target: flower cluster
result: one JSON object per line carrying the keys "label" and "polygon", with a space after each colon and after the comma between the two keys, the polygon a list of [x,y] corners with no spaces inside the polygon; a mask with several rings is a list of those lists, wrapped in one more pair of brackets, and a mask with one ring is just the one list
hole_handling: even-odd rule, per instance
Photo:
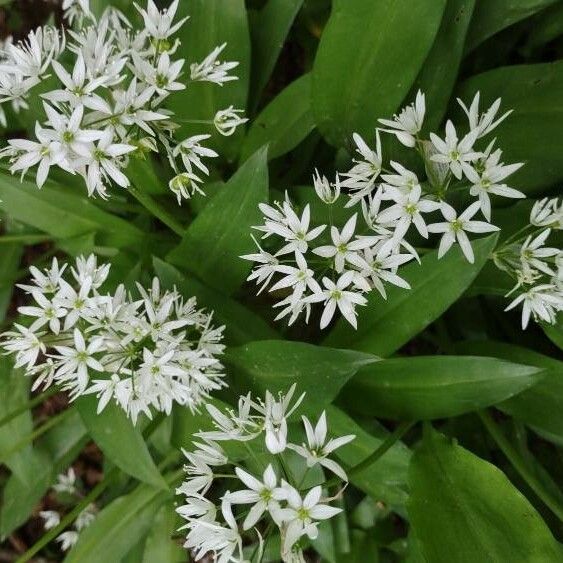
{"label": "flower cluster", "polygon": [[[363,222],[359,226],[358,213],[353,214],[341,228],[329,223],[311,224],[311,211],[308,204],[300,214],[287,195],[284,201],[273,206],[260,204],[265,224],[254,228],[261,231],[265,249],[257,243],[258,252],[242,257],[257,263],[248,279],[269,290],[291,292],[274,306],[283,308],[277,319],[288,316],[290,325],[304,312],[307,321],[312,303],[325,303],[319,327],[326,328],[337,309],[356,328],[356,306],[367,305],[366,294],[375,289],[386,299],[385,282],[408,289],[410,285],[397,274],[398,268],[410,260],[419,258],[410,236],[414,235],[427,239],[430,233],[441,234],[438,256],[442,257],[457,242],[468,262],[474,262],[474,255],[468,233],[487,233],[499,230],[491,222],[491,195],[513,198],[525,197],[522,193],[506,185],[503,181],[521,167],[521,163],[506,165],[501,162],[502,151],[494,147],[495,140],[481,148],[479,141],[494,130],[511,112],[496,118],[500,105],[499,99],[484,113],[479,113],[479,93],[468,108],[460,101],[468,119],[468,133],[460,137],[452,121],[447,120],[444,139],[433,133],[427,141],[421,135],[425,112],[425,96],[419,91],[414,102],[391,120],[379,120],[385,128],[376,130],[376,147],[372,150],[360,135],[353,134],[357,156],[348,172],[338,173],[333,183],[317,172],[314,177],[315,193],[330,210],[345,192],[349,197],[344,209],[360,206]],[[380,132],[392,134],[406,147],[416,151],[425,171],[424,177],[393,160],[384,168]],[[463,191],[476,199],[459,213],[446,199],[455,191]],[[440,220],[433,214],[437,212],[443,216]]]}
{"label": "flower cluster", "polygon": [[78,258],[74,267],[60,266],[55,258],[49,270],[41,271],[33,266],[31,284],[20,286],[33,298],[34,304],[20,307],[19,312],[24,319],[13,330],[4,334],[2,345],[7,354],[15,355],[17,367],[25,367],[26,374],[35,378],[34,389],[42,385],[46,388],[54,383],[69,392],[71,400],[85,394],[96,394],[99,399],[98,412],[102,411],[113,398],[135,422],[142,411],[151,418],[151,409],[170,413],[174,401],[195,410],[213,391],[224,386],[222,366],[217,357],[225,347],[221,344],[223,327],[217,328],[212,325],[212,315],[198,309],[195,298],[184,300],[177,291],[162,291],[156,277],[149,291],[137,284],[140,298],[135,299],[120,285],[113,294],[100,292],[109,273],[110,265],[98,265],[94,255],[86,258]]}
{"label": "flower cluster", "polygon": [[[339,514],[340,509],[329,505],[331,498],[326,497],[324,470],[331,472],[337,480],[347,481],[346,473],[340,465],[330,457],[335,450],[353,440],[352,435],[329,439],[326,416],[323,411],[315,427],[306,417],[302,417],[307,442],[300,445],[289,440],[288,419],[301,404],[304,394],[292,404],[295,388],[294,384],[287,394],[276,397],[268,391],[264,400],[254,401],[250,394],[239,399],[238,409],[221,411],[212,404],[206,405],[215,430],[196,433],[193,450],[184,452],[188,461],[185,467],[187,478],[176,492],[185,497],[185,503],[176,510],[187,522],[183,528],[188,530],[185,546],[193,551],[196,561],[209,554],[218,562],[245,561],[242,551],[243,535],[253,529],[258,534],[259,542],[276,527],[281,537],[281,556],[284,561],[299,561],[301,550],[299,541],[303,536],[313,539],[319,534],[318,523]],[[228,454],[237,443],[245,448],[244,455]],[[220,499],[220,510],[210,498],[213,495]]]}
{"label": "flower cluster", "polygon": [[[57,502],[65,508],[68,508],[78,503],[83,498],[83,494],[79,487],[75,473],[72,466],[66,474],[60,474],[57,479],[57,483],[52,487],[57,497]],[[56,539],[63,551],[67,551],[73,547],[77,542],[79,538],[80,532],[90,525],[96,517],[98,508],[92,504],[84,509],[78,516],[74,522],[73,529],[62,532]],[[59,511],[55,510],[43,510],[38,513],[44,522],[44,528],[47,530],[57,527],[61,521],[61,515]]]}
{"label": "flower cluster", "polygon": [[563,252],[562,248],[546,246],[547,241],[553,231],[563,230],[563,203],[556,198],[551,199],[545,198],[535,203],[530,214],[530,223],[510,237],[495,251],[494,260],[496,265],[516,280],[515,286],[507,295],[517,294],[516,298],[509,304],[506,311],[522,305],[522,329],[526,328],[531,317],[536,321],[542,321],[552,324],[556,323],[558,311],[563,310]]}
{"label": "flower cluster", "polygon": [[[16,112],[27,107],[32,88],[51,75],[58,80],[54,90],[41,94],[46,120],[35,124],[35,139],[12,139],[0,155],[10,159],[11,172],[24,174],[35,168],[38,188],[43,186],[53,166],[83,177],[89,194],[107,198],[107,188],[113,184],[127,189],[131,184],[126,172],[130,155],[144,158],[148,152],[163,150],[175,175],[169,185],[179,201],[201,191],[202,176],[210,173],[202,159],[219,156],[201,143],[211,136],[203,133],[177,142],[173,133],[178,126],[164,104],[171,93],[187,88],[183,79],[184,59],[174,59],[180,41],[172,39],[187,18],[174,22],[180,0],[174,0],[169,8],[159,11],[153,0],[149,0],[146,11],[136,5],[145,25],[137,31],[122,13],[110,6],[97,21],[89,7],[89,0],[65,0],[63,7],[70,22],[79,26],[66,35],[55,28],[46,26],[30,33],[27,39],[17,44],[8,41],[0,55],[0,102],[10,102]],[[214,49],[201,63],[191,65],[189,81],[209,81],[219,85],[237,78],[228,74],[239,63],[218,61],[225,44]],[[229,135],[245,120],[231,107],[209,118],[221,134]],[[68,69],[58,58],[73,61]]]}

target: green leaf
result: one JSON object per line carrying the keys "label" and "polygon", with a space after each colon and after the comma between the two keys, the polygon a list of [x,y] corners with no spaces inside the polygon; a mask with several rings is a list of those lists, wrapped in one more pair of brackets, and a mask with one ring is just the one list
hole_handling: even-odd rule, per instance
{"label": "green leaf", "polygon": [[166,489],[166,484],[156,467],[141,433],[135,428],[122,409],[113,402],[109,403],[101,413],[97,414],[97,399],[92,395],[87,395],[79,398],[76,402],[79,413],[92,438],[100,448],[108,459],[126,473],[145,483]]}
{"label": "green leaf", "polygon": [[175,535],[177,528],[177,515],[174,509],[174,504],[170,502],[161,507],[155,518],[147,537],[143,555],[142,563],[177,563],[184,560],[186,555],[185,549],[176,541],[171,537]]}
{"label": "green leaf", "polygon": [[252,101],[251,108],[255,106],[270,77],[292,24],[303,3],[303,0],[268,0],[264,7],[257,13],[251,27],[252,45],[252,67],[250,96]]}
{"label": "green leaf", "polygon": [[497,238],[497,234],[474,241],[475,264],[468,263],[457,246],[439,261],[435,250],[422,258],[422,265],[412,263],[401,269],[400,273],[411,285],[411,291],[394,287],[387,287],[387,299],[385,302],[375,291],[368,294],[368,306],[358,308],[358,329],[355,333],[344,321],[340,320],[323,343],[329,346],[345,347],[372,353],[384,357],[392,354],[446,311],[452,303],[456,302],[470,285],[490,256],[495,246]]}
{"label": "green leaf", "polygon": [[481,106],[486,109],[498,97],[502,97],[502,106],[504,110],[512,109],[515,111],[493,132],[497,140],[496,145],[503,149],[503,160],[508,163],[525,162],[524,166],[510,178],[510,185],[529,194],[534,194],[563,180],[563,163],[560,157],[563,147],[563,139],[560,133],[563,126],[563,112],[560,104],[563,94],[563,60],[552,63],[524,65],[513,65],[492,70],[472,77],[463,83],[456,94],[465,101],[470,101],[476,92],[481,91]]}
{"label": "green leaf", "polygon": [[466,35],[476,0],[448,0],[437,36],[413,88],[410,98],[414,100],[418,88],[426,94],[426,102],[427,112],[424,124],[424,131],[434,131],[440,124],[446,111],[458,74],[459,66],[462,58]]}
{"label": "green leaf", "polygon": [[237,348],[228,348],[224,359],[235,386],[241,393],[250,390],[261,396],[267,389],[272,392],[287,391],[293,383],[297,384],[296,396],[306,391],[307,395],[304,405],[306,411],[317,413],[335,398],[345,383],[362,367],[377,361],[373,356],[353,351],[333,349],[297,342],[279,340],[254,342]]}
{"label": "green leaf", "polygon": [[487,39],[503,29],[536,13],[559,1],[557,0],[478,0],[468,36],[466,48],[466,52],[470,51]]}
{"label": "green leaf", "polygon": [[[401,442],[396,442],[379,460],[364,471],[352,477],[352,483],[376,500],[381,501],[394,507],[404,506],[408,497],[407,492],[407,474],[411,453],[409,449]],[[362,462],[380,446],[387,436],[387,432],[381,431],[375,436],[367,432],[346,414],[335,406],[327,406],[328,425],[331,433],[336,436],[353,434],[357,437],[350,443],[336,450],[335,454],[347,467],[352,467]]]}
{"label": "green leaf", "polygon": [[563,316],[560,312],[558,319],[556,323],[552,325],[547,323],[542,323],[542,328],[547,337],[551,340],[551,342],[561,350],[563,350]]}
{"label": "green leaf", "polygon": [[138,542],[144,538],[151,528],[154,519],[160,508],[172,495],[171,491],[164,491],[145,485],[140,485],[132,492],[113,501],[99,513],[93,523],[81,532],[78,542],[65,559],[65,563],[98,563],[102,561],[120,561]]}
{"label": "green leaf", "polygon": [[498,405],[498,408],[527,424],[544,437],[551,441],[563,446],[563,362],[525,348],[505,343],[489,340],[459,343],[456,348],[460,353],[486,355],[537,367],[545,370],[541,380],[536,385],[516,396]]}
{"label": "green leaf", "polygon": [[34,183],[25,180],[21,182],[16,178],[0,172],[0,205],[10,217],[36,228],[59,239],[74,238],[94,232],[99,233],[99,244],[118,247],[141,243],[144,237],[143,232],[117,216],[104,212],[89,201],[86,193],[79,195],[76,191],[48,182],[40,191]]}
{"label": "green leaf", "polygon": [[295,148],[316,127],[311,112],[311,101],[310,97],[311,85],[311,78],[309,74],[305,74],[289,85],[277,96],[272,101],[253,122],[242,147],[241,157],[243,161],[262,146],[268,145],[268,158],[273,159],[282,155]]}
{"label": "green leaf", "polygon": [[223,61],[238,61],[239,65],[230,73],[239,79],[226,83],[223,87],[207,82],[190,82],[185,90],[170,97],[168,104],[176,117],[175,121],[183,125],[181,132],[185,136],[206,133],[214,135],[211,143],[224,156],[234,157],[238,152],[242,130],[227,138],[218,134],[212,125],[190,124],[189,120],[213,120],[216,112],[232,105],[239,109],[246,109],[250,70],[250,37],[244,0],[191,0],[179,2],[178,18],[189,15],[190,19],[184,25],[179,34],[181,46],[177,54],[186,60],[186,69],[191,64],[200,62],[214,49],[224,43],[227,44],[220,57]]}
{"label": "green leaf", "polygon": [[474,563],[478,561],[500,563],[521,561],[543,563],[560,561],[563,555],[560,546],[552,536],[550,530],[533,507],[500,470],[437,433],[429,431],[424,438],[423,445],[414,453],[409,471],[409,481],[411,493],[408,510],[413,531],[420,543],[426,560],[435,563]]}
{"label": "green leaf", "polygon": [[200,213],[187,230],[181,243],[166,258],[173,264],[191,271],[208,285],[226,294],[230,294],[241,286],[251,268],[251,263],[238,257],[243,254],[251,251],[252,241],[250,237],[251,227],[259,223],[261,218],[258,203],[268,200],[268,175],[266,149],[261,149],[254,154],[233,176]]}
{"label": "green leaf", "polygon": [[257,340],[275,339],[279,337],[278,333],[272,328],[259,316],[236,301],[205,285],[190,276],[185,276],[169,264],[155,257],[152,262],[156,272],[164,286],[171,290],[174,285],[184,297],[195,296],[199,306],[203,306],[214,313],[214,320],[218,325],[225,324],[225,343],[236,345]]}
{"label": "green leaf", "polygon": [[334,145],[345,145],[354,131],[371,138],[378,118],[390,116],[396,111],[410,89],[431,47],[439,27],[446,0],[436,0],[425,2],[414,0],[335,0],[329,21],[322,34],[313,69],[312,93],[314,114],[320,131]]}
{"label": "green leaf", "polygon": [[0,323],[5,319],[12,297],[14,281],[20,264],[23,251],[23,244],[16,242],[2,244],[0,256]]}
{"label": "green leaf", "polygon": [[370,416],[406,420],[445,418],[480,409],[507,399],[532,386],[540,380],[541,369],[491,358],[466,356],[426,356],[398,358],[385,360],[361,369],[343,391],[343,402],[349,410]]}

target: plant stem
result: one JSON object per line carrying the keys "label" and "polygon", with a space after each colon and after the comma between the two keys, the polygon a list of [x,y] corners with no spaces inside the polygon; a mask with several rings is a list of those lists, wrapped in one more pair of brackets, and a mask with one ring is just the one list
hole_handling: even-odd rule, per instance
{"label": "plant stem", "polygon": [[9,449],[7,451],[0,454],[0,463],[4,463],[8,459],[14,454],[26,446],[68,417],[72,411],[70,410],[66,410],[50,418],[41,426],[32,432],[25,436]]}
{"label": "plant stem", "polygon": [[512,445],[499,427],[493,420],[490,414],[485,411],[480,411],[478,414],[485,427],[511,464],[521,477],[549,509],[563,522],[563,508],[557,499],[553,498],[550,492],[546,490],[544,486],[536,477],[525,462]]}
{"label": "plant stem", "polygon": [[350,553],[351,550],[350,539],[345,501],[343,496],[339,495],[333,503],[334,506],[343,510],[332,519],[332,524],[334,544],[337,554],[344,556]]}
{"label": "plant stem", "polygon": [[0,420],[0,427],[1,427],[10,422],[16,418],[21,414],[29,409],[33,408],[45,400],[58,392],[58,389],[55,387],[51,387],[51,388],[35,397],[19,407],[9,413]]}
{"label": "plant stem", "polygon": [[181,237],[183,237],[185,230],[183,226],[167,211],[163,208],[149,195],[140,191],[135,187],[131,186],[129,189],[130,193],[155,217],[172,230],[176,234]]}

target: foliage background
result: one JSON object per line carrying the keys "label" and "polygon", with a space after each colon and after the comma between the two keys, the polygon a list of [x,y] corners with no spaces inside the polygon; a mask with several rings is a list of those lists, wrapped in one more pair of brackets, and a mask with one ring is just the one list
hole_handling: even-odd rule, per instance
{"label": "foliage background", "polygon": [[[427,93],[428,129],[438,129],[446,112],[456,112],[456,96],[469,100],[478,89],[486,105],[498,97],[515,113],[497,129],[497,138],[508,162],[525,161],[512,184],[532,199],[559,194],[563,173],[563,2],[554,0],[248,0],[184,0],[180,9],[192,17],[180,36],[189,64],[226,40],[225,59],[240,60],[239,81],[221,90],[199,83],[171,100],[175,114],[191,119],[206,116],[230,104],[247,109],[250,127],[229,138],[213,138],[227,158],[217,166],[205,198],[196,198],[179,210],[167,189],[164,161],[133,161],[128,172],[135,186],[173,213],[185,231],[180,239],[123,192],[115,192],[108,202],[89,200],[78,182],[66,176],[38,191],[33,183],[1,173],[0,316],[5,328],[13,321],[22,297],[13,284],[25,278],[28,264],[43,265],[53,254],[74,256],[94,252],[112,261],[112,283],[148,282],[154,273],[216,312],[217,320],[227,325],[227,364],[233,390],[286,389],[294,380],[309,394],[308,409],[315,414],[327,407],[334,433],[357,433],[357,440],[342,450],[342,462],[353,467],[382,444],[403,421],[421,421],[372,466],[351,480],[344,531],[311,549],[329,561],[528,562],[561,561],[563,534],[563,412],[562,327],[520,330],[517,315],[502,313],[509,284],[488,261],[497,239],[485,238],[475,245],[477,261],[471,266],[455,251],[438,262],[433,252],[425,256],[422,264],[404,268],[412,291],[390,291],[386,303],[373,295],[360,314],[357,333],[338,322],[326,337],[316,332],[316,322],[288,329],[273,323],[270,302],[244,283],[250,267],[237,257],[251,250],[250,226],[258,222],[257,202],[281,198],[286,188],[299,203],[315,202],[310,177],[315,166],[328,175],[350,162],[350,136],[355,130],[372,139],[377,118],[393,114],[421,88]],[[0,420],[20,412],[0,427],[1,482],[0,532],[7,553],[22,553],[42,535],[36,514],[57,474],[74,462],[89,488],[103,487],[103,511],[66,561],[186,561],[175,540],[172,483],[177,482],[178,450],[204,422],[183,409],[145,430],[134,429],[117,408],[95,417],[92,401],[81,399],[69,407],[60,395],[30,409],[29,382],[3,358],[0,364]],[[3,33],[17,33],[60,13],[46,2],[19,1],[3,3]],[[525,223],[532,200],[496,210],[503,238]],[[31,112],[8,116],[7,137],[32,127],[37,116],[31,103]],[[385,153],[404,160],[401,146],[388,140]],[[134,10],[128,0],[114,0],[130,16]],[[33,432],[55,417],[57,423],[38,435]],[[46,548],[47,558],[61,558],[54,546]],[[234,401],[232,390],[221,399]],[[95,0],[99,11],[107,2]]]}

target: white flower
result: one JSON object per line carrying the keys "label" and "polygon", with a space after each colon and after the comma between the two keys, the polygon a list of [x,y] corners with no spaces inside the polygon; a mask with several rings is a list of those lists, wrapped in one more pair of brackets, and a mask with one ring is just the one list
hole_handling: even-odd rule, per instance
{"label": "white flower", "polygon": [[47,134],[37,122],[34,130],[38,142],[25,139],[12,139],[8,141],[10,146],[18,153],[22,153],[14,161],[10,168],[11,173],[22,171],[22,176],[32,167],[39,164],[36,176],[36,183],[39,188],[43,187],[49,173],[51,166],[63,164],[66,154],[61,143],[57,141],[53,141],[51,135]]}
{"label": "white flower", "polygon": [[61,327],[60,319],[66,316],[67,311],[58,305],[56,301],[50,301],[38,290],[33,290],[31,293],[38,306],[24,306],[19,308],[18,312],[23,315],[37,318],[29,329],[35,331],[48,323],[51,331],[55,334],[59,334]]}
{"label": "white flower", "polygon": [[414,147],[416,142],[416,137],[422,128],[426,110],[425,103],[425,95],[419,90],[417,93],[415,103],[405,107],[399,114],[393,116],[393,120],[379,119],[378,121],[387,127],[387,129],[382,129],[383,131],[394,134],[401,143],[408,147]]}
{"label": "white flower", "polygon": [[79,532],[87,527],[94,521],[96,517],[96,513],[94,505],[91,504],[84,509],[78,516],[74,524],[75,529]]}
{"label": "white flower", "polygon": [[551,227],[559,230],[563,228],[563,200],[560,204],[558,198],[544,198],[544,199],[536,201],[530,213],[530,223],[535,226],[542,227]]}
{"label": "white flower", "polygon": [[422,198],[422,188],[417,184],[406,194],[399,188],[392,186],[387,187],[387,195],[397,203],[379,213],[379,220],[384,223],[391,222],[396,222],[394,236],[387,245],[392,248],[398,245],[408,230],[411,224],[414,224],[421,236],[428,239],[428,234],[426,224],[421,214],[434,211],[440,208],[440,203],[428,199]]}
{"label": "white flower", "polygon": [[262,211],[266,211],[271,218],[275,217],[275,220],[267,219],[264,226],[258,228],[266,233],[264,237],[275,234],[283,238],[288,243],[275,254],[282,255],[297,251],[304,255],[307,252],[310,242],[318,237],[325,229],[327,225],[321,225],[309,230],[310,222],[310,207],[307,203],[300,219],[287,201],[285,201],[280,209],[283,213],[267,206],[259,206]]}
{"label": "white flower", "polygon": [[221,85],[226,82],[239,79],[237,76],[229,75],[229,71],[237,67],[239,63],[234,61],[230,62],[220,62],[217,59],[226,46],[226,43],[217,47],[200,63],[193,63],[190,67],[190,74],[191,80],[198,81],[206,81]]}
{"label": "white flower", "polygon": [[73,468],[71,466],[65,474],[59,474],[57,477],[57,483],[53,487],[54,490],[59,493],[65,493],[73,495],[77,492],[76,485],[76,475]]}
{"label": "white flower", "polygon": [[552,230],[547,228],[535,237],[528,236],[522,246],[520,252],[520,258],[523,269],[528,272],[535,269],[552,276],[556,274],[552,268],[543,261],[547,258],[550,258],[559,255],[560,249],[556,248],[543,247]]}
{"label": "white flower", "polygon": [[270,283],[274,275],[278,272],[279,260],[269,252],[264,251],[254,237],[252,237],[259,251],[259,252],[240,256],[241,258],[247,260],[255,262],[258,264],[252,271],[246,281],[251,281],[256,280],[256,284],[260,287],[258,294],[260,294]]}
{"label": "white flower", "polygon": [[381,144],[379,130],[376,130],[376,151],[371,150],[360,135],[356,133],[352,134],[357,147],[356,151],[361,157],[361,159],[354,159],[355,165],[347,172],[341,175],[346,178],[342,183],[342,187],[350,188],[353,192],[351,198],[346,207],[352,206],[372,191],[375,181],[380,174],[382,165]]}
{"label": "white flower", "polygon": [[455,209],[443,201],[440,208],[445,220],[447,221],[433,224],[428,226],[428,231],[432,233],[443,233],[440,243],[438,253],[438,258],[441,258],[457,240],[465,257],[470,263],[474,263],[474,253],[468,238],[466,232],[479,233],[486,233],[500,230],[499,228],[484,221],[476,221],[472,220],[473,216],[480,210],[480,202],[474,202],[458,217]]}
{"label": "white flower", "polygon": [[232,105],[227,108],[217,112],[213,120],[214,126],[219,133],[224,136],[229,136],[233,135],[238,127],[248,121],[248,119],[239,116],[244,113],[244,110],[236,109]]}
{"label": "white flower", "polygon": [[491,146],[485,153],[486,157],[483,161],[478,162],[477,166],[463,168],[467,178],[472,184],[470,191],[471,196],[478,196],[481,204],[481,209],[486,219],[491,221],[491,206],[489,194],[493,194],[510,198],[523,198],[526,196],[521,192],[509,187],[502,181],[519,169],[524,164],[520,163],[509,165],[504,165],[500,160],[502,153],[499,148],[489,155]]}
{"label": "white flower", "polygon": [[347,271],[340,276],[336,283],[325,276],[322,281],[325,288],[322,292],[314,294],[305,299],[310,302],[324,302],[324,310],[320,322],[320,329],[326,328],[332,319],[337,308],[351,325],[357,329],[357,324],[355,307],[358,305],[362,306],[367,304],[367,299],[359,293],[346,289],[354,282],[355,272]]}
{"label": "white flower", "polygon": [[19,368],[25,366],[27,370],[31,370],[36,363],[40,353],[43,354],[46,352],[46,347],[39,337],[43,336],[43,333],[36,334],[36,331],[20,325],[16,323],[14,326],[17,331],[10,331],[3,334],[3,336],[6,340],[1,344],[7,353],[16,354],[16,359],[15,368]]}
{"label": "white flower", "polygon": [[317,464],[327,468],[343,480],[347,482],[347,477],[345,472],[339,464],[327,457],[337,449],[354,440],[355,435],[348,435],[333,439],[327,441],[327,424],[325,411],[323,411],[314,429],[308,418],[304,416],[302,418],[306,432],[307,440],[307,445],[300,446],[291,444],[289,447],[295,451],[305,459],[307,463],[307,467],[312,467]]}
{"label": "white flower", "polygon": [[70,550],[78,541],[79,537],[79,532],[71,530],[64,532],[57,537],[55,541],[59,542],[61,545],[61,550],[66,551]]}
{"label": "white flower", "polygon": [[457,100],[460,105],[468,117],[470,130],[476,130],[478,133],[478,138],[485,136],[493,130],[512,113],[512,109],[505,113],[495,121],[496,114],[497,114],[500,107],[501,100],[499,97],[487,111],[482,114],[479,113],[480,92],[477,92],[468,110],[463,101],[458,98]]}
{"label": "white flower", "polygon": [[187,87],[177,80],[180,76],[185,60],[179,60],[172,62],[168,53],[164,53],[159,57],[158,62],[155,66],[134,53],[133,60],[137,76],[145,82],[153,87],[156,92],[161,96],[166,96],[171,92],[182,90]]}
{"label": "white flower", "polygon": [[333,225],[331,232],[332,245],[321,246],[313,249],[313,253],[324,258],[334,258],[335,269],[337,273],[341,273],[344,269],[346,263],[350,263],[361,268],[361,261],[358,255],[358,251],[372,246],[377,240],[375,237],[359,237],[352,241],[355,232],[357,217],[356,213],[347,221],[341,232]]}
{"label": "white flower", "polygon": [[263,480],[260,481],[239,467],[235,468],[236,476],[249,488],[247,489],[229,493],[226,497],[227,501],[233,504],[253,504],[243,523],[243,529],[247,530],[253,527],[260,519],[265,512],[269,511],[274,515],[279,509],[279,501],[285,500],[287,491],[277,486],[277,477],[271,464],[269,464],[263,474]]}
{"label": "white flower", "polygon": [[184,199],[188,200],[196,193],[204,194],[199,185],[203,181],[198,176],[191,172],[186,172],[179,174],[170,180],[169,185],[169,189],[176,195],[179,206]]}
{"label": "white flower", "polygon": [[332,204],[336,202],[340,195],[341,187],[338,175],[334,184],[331,184],[325,176],[320,175],[316,168],[313,177],[314,188],[316,193],[320,200],[327,204]]}
{"label": "white flower", "polygon": [[59,513],[55,511],[48,510],[46,511],[40,511],[39,514],[44,521],[44,528],[47,530],[54,528],[59,525],[60,521],[60,517]]}
{"label": "white flower", "polygon": [[560,292],[558,293],[555,285],[551,284],[542,284],[537,286],[532,287],[519,295],[506,307],[505,311],[508,311],[522,304],[522,329],[526,329],[531,315],[536,321],[542,320],[553,325],[556,321],[556,314],[563,306],[563,297]]}
{"label": "white flower", "polygon": [[274,284],[269,291],[275,291],[286,288],[292,288],[293,292],[293,299],[299,300],[308,288],[314,293],[322,290],[314,277],[314,272],[308,266],[304,257],[300,252],[296,251],[295,256],[297,267],[281,264],[276,267],[277,272],[286,275]]}
{"label": "white flower", "polygon": [[398,267],[413,259],[414,255],[410,254],[391,253],[391,249],[386,248],[384,244],[381,244],[377,247],[364,249],[362,259],[362,266],[360,273],[363,278],[370,280],[374,287],[381,295],[385,300],[387,296],[383,282],[387,282],[402,288],[407,289],[411,288],[410,284],[405,280],[396,274]]}
{"label": "white flower", "polygon": [[302,498],[298,491],[285,481],[282,481],[282,488],[285,489],[287,495],[288,507],[283,509],[279,515],[279,517],[285,524],[284,536],[282,549],[282,553],[289,554],[293,546],[303,535],[307,535],[311,539],[316,539],[318,535],[317,521],[329,519],[341,512],[341,508],[337,508],[321,503],[322,490],[320,486],[315,487],[308,492],[306,496]]}
{"label": "white flower", "polygon": [[481,153],[474,151],[473,146],[478,137],[479,129],[473,129],[459,141],[454,125],[449,119],[446,124],[446,138],[443,140],[434,133],[430,133],[430,138],[437,151],[431,158],[432,161],[449,165],[451,172],[457,179],[461,179],[464,172],[472,168],[468,165],[480,157]]}
{"label": "white flower", "polygon": [[211,135],[197,135],[188,138],[181,142],[174,150],[173,154],[175,158],[181,156],[183,164],[189,173],[193,173],[193,165],[206,175],[209,175],[209,169],[202,162],[202,157],[211,158],[217,157],[218,153],[211,149],[201,146],[201,141],[207,140]]}
{"label": "white flower", "polygon": [[179,0],[174,0],[169,7],[160,12],[152,0],[148,0],[147,10],[142,9],[135,2],[134,4],[144,20],[146,30],[156,41],[163,41],[177,32],[188,18],[185,18],[173,25],[173,21],[175,17],[179,4]]}

